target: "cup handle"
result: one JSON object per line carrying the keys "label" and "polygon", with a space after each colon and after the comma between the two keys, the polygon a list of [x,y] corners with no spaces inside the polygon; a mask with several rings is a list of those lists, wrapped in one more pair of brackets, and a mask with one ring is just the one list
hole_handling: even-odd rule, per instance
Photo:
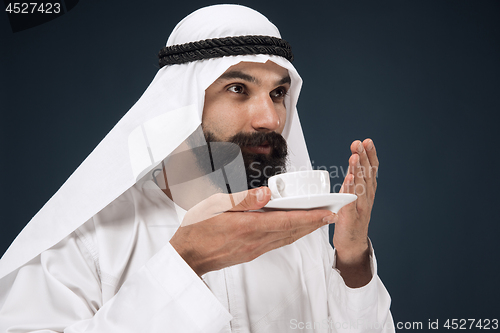
{"label": "cup handle", "polygon": [[281,194],[284,189],[285,185],[283,181],[280,177],[275,176],[268,179],[268,186],[271,191],[271,199],[277,199],[282,198]]}

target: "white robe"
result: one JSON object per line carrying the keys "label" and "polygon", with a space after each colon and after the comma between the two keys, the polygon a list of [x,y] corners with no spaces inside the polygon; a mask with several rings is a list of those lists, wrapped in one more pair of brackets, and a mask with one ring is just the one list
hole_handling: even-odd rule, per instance
{"label": "white robe", "polygon": [[390,297],[377,275],[376,261],[372,251],[372,279],[365,287],[354,289],[347,287],[335,267],[335,254],[328,241],[328,229],[324,227],[287,246],[269,252],[250,262],[207,273],[200,279],[168,242],[180,224],[174,205],[151,180],[138,183],[66,238],[2,280],[0,287],[0,298],[6,297],[0,313],[0,332],[134,332],[204,332],[266,332],[275,333],[300,331],[329,332],[394,332],[392,318],[389,310]]}

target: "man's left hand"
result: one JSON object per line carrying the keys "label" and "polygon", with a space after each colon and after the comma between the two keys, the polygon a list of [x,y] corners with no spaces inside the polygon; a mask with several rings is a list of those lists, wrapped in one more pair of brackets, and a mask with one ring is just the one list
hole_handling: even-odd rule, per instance
{"label": "man's left hand", "polygon": [[371,139],[366,139],[362,142],[356,139],[350,146],[352,154],[349,160],[349,171],[339,192],[357,194],[357,200],[341,209],[338,213],[338,219],[335,224],[333,243],[337,253],[337,261],[336,268],[340,270],[346,284],[350,287],[361,287],[369,282],[372,275],[370,267],[368,232],[368,226],[374,201],[377,184],[376,178],[379,165],[375,147]]}

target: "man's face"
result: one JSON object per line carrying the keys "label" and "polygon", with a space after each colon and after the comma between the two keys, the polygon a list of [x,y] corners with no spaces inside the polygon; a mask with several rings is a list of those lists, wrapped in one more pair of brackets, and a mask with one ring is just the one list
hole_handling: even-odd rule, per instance
{"label": "man's face", "polygon": [[286,111],[284,99],[290,87],[290,78],[287,70],[270,61],[263,63],[242,62],[231,67],[214,82],[205,92],[205,100],[202,123],[203,131],[208,142],[213,141],[221,141],[234,142],[240,146],[245,163],[249,188],[265,185],[267,178],[277,173],[284,172],[287,153],[286,142],[281,135],[286,121]]}

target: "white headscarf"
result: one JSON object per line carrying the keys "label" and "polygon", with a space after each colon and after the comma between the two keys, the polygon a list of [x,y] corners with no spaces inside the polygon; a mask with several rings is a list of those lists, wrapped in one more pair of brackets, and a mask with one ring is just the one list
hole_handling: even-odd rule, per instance
{"label": "white headscarf", "polygon": [[[165,158],[201,125],[205,90],[231,66],[243,61],[264,63],[269,60],[288,70],[291,80],[290,92],[284,101],[287,108],[287,120],[283,135],[288,142],[290,166],[296,169],[312,169],[296,109],[296,105],[302,81],[292,64],[282,57],[266,55],[246,55],[203,60],[179,65],[166,66],[160,69],[150,85],[141,97],[84,161],[56,193],[32,219],[15,240],[0,261],[0,278],[4,277],[59,242],[135,184],[139,178],[149,172]],[[167,42],[167,46],[212,38],[249,35],[263,35],[281,38],[278,29],[261,14],[247,7],[236,5],[216,5],[197,10],[182,20],[174,29]]]}

